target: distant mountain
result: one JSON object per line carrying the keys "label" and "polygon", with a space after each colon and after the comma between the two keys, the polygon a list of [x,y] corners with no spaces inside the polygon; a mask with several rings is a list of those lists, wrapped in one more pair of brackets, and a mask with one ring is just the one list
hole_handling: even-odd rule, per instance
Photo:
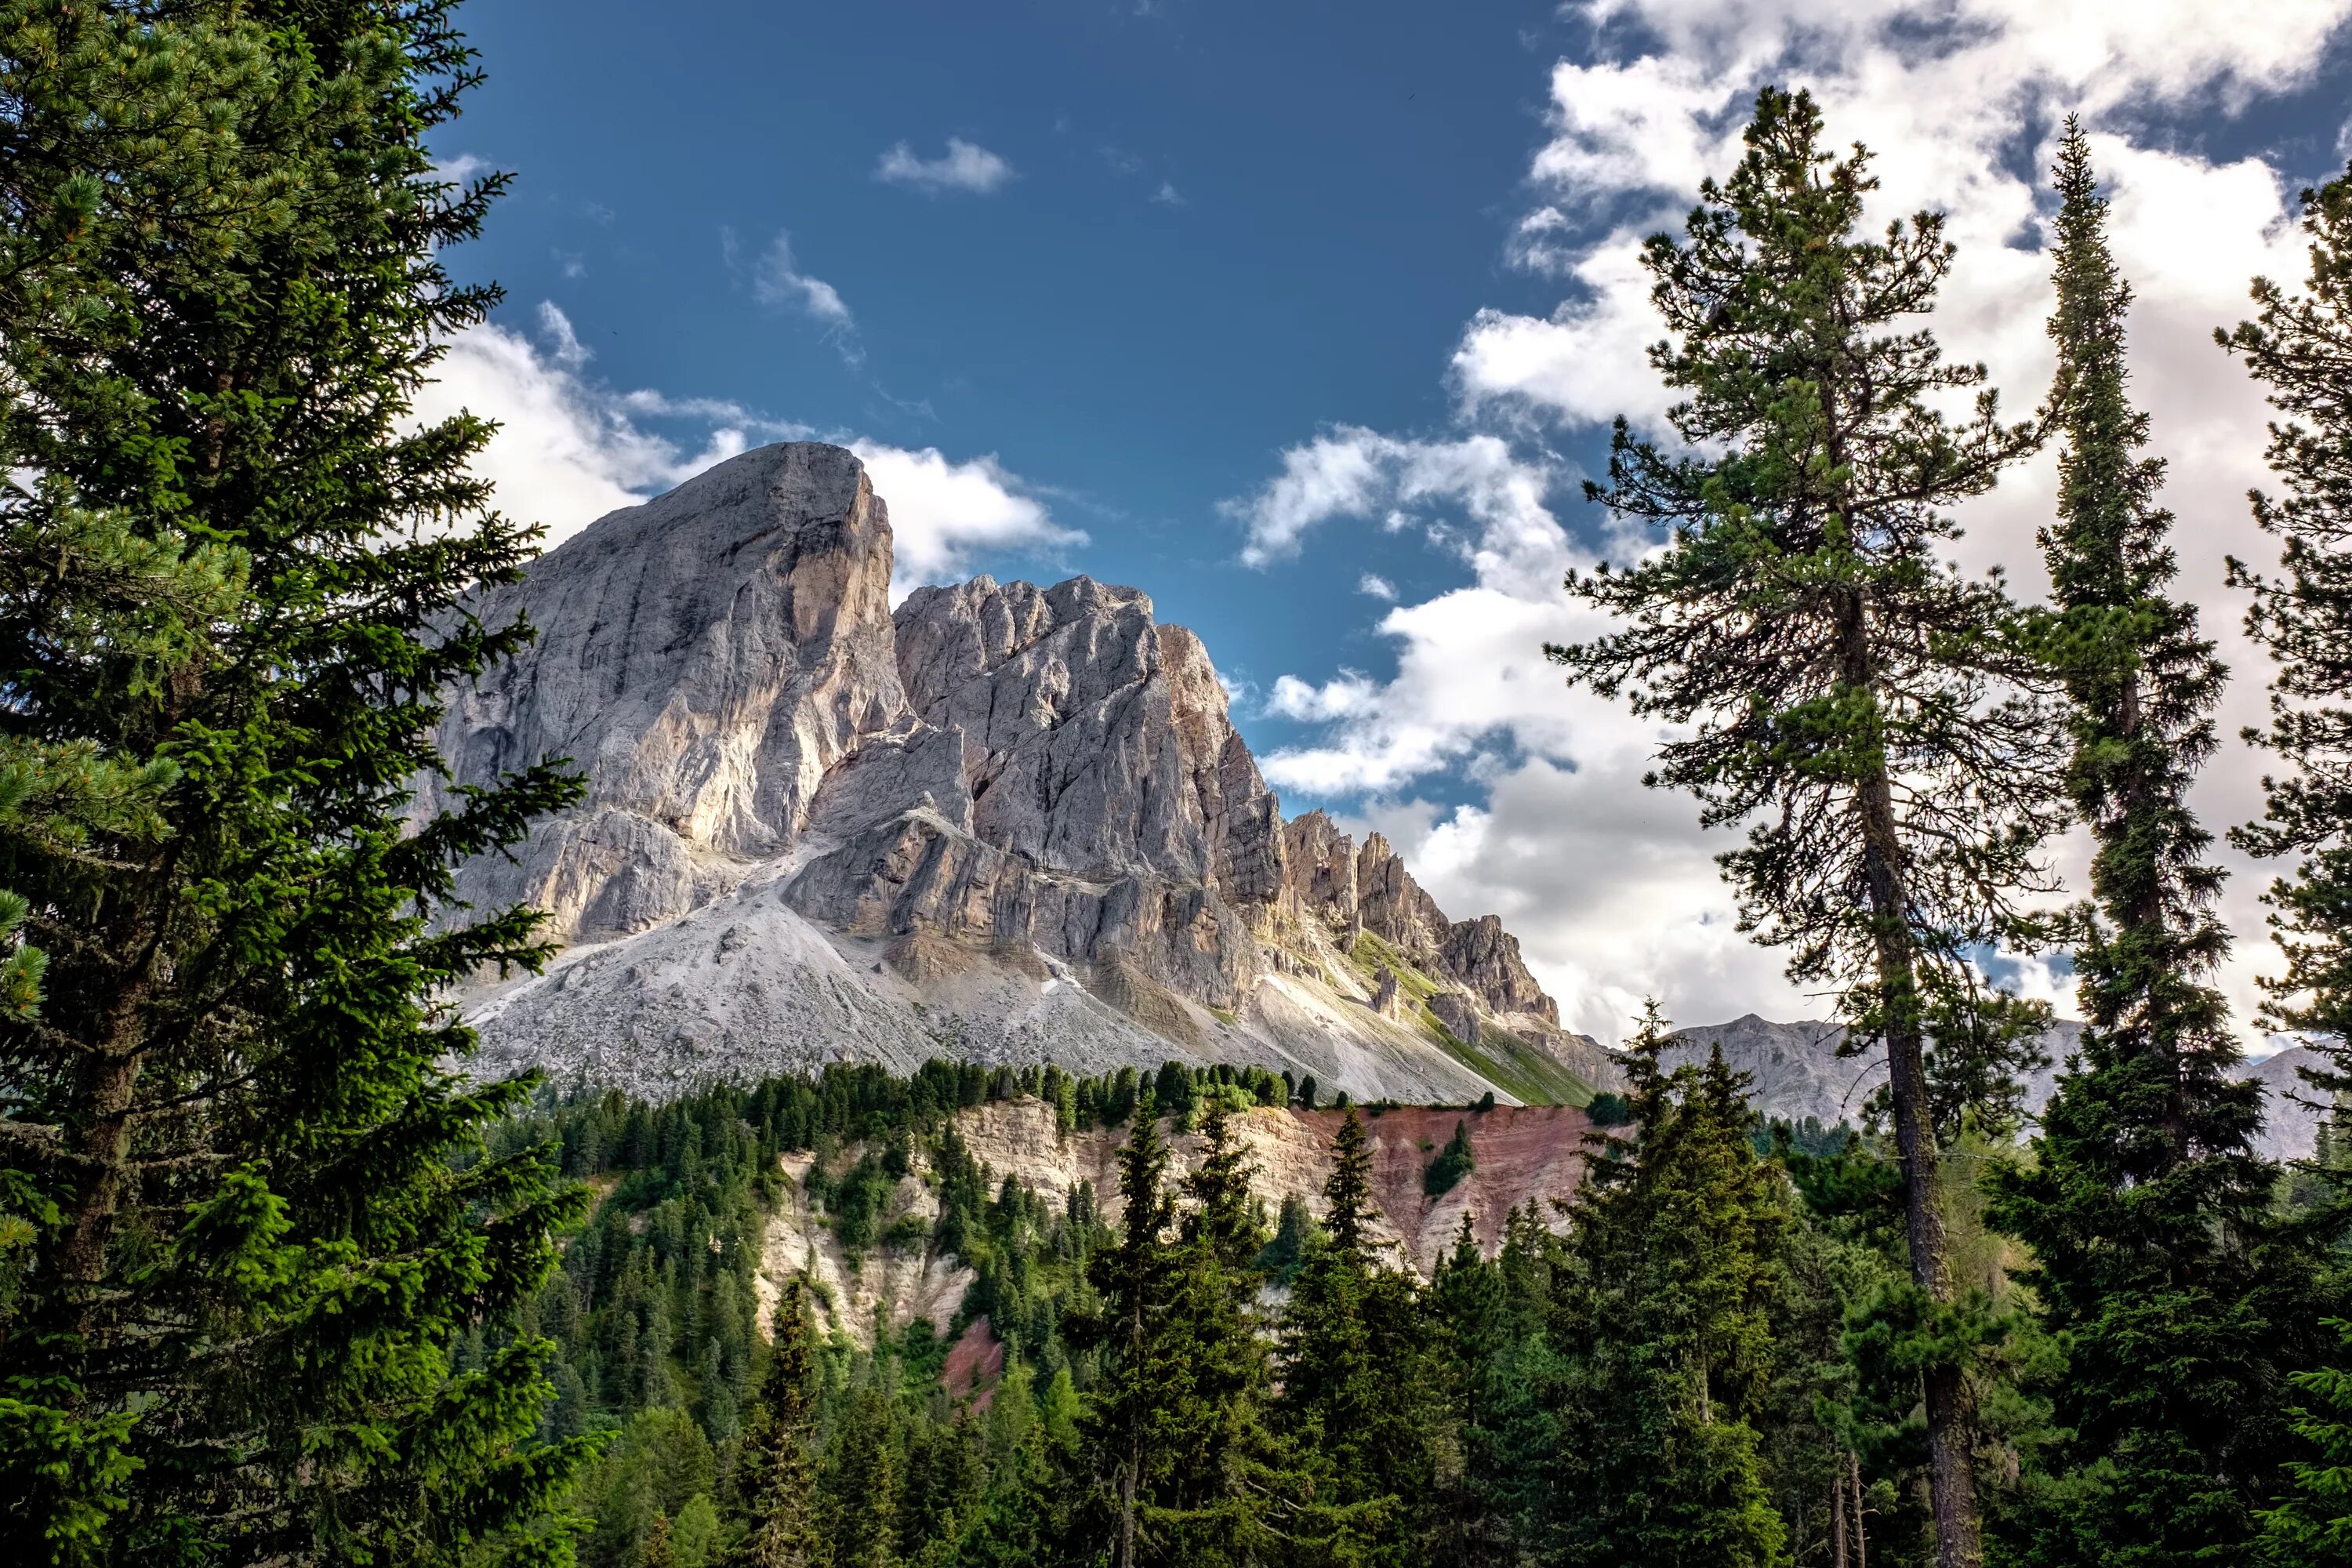
{"label": "distant mountain", "polygon": [[[1774,1023],[1751,1013],[1729,1023],[1676,1030],[1665,1059],[1671,1064],[1702,1061],[1718,1045],[1728,1065],[1752,1078],[1751,1100],[1764,1115],[1799,1121],[1811,1115],[1826,1125],[1858,1121],[1864,1103],[1886,1079],[1883,1056],[1874,1053],[1847,1058],[1836,1053],[1846,1034],[1842,1026],[1824,1022]],[[2293,1097],[2310,1093],[2297,1077],[2298,1068],[2318,1064],[2317,1055],[2304,1047],[2294,1047],[2248,1064],[2243,1075],[2265,1085],[2267,1117],[2263,1151],[2278,1159],[2306,1156],[2314,1147],[2315,1111]],[[2025,1108],[2036,1115],[2046,1105],[2081,1038],[2082,1024],[2059,1019],[2042,1041],[2051,1063],[2028,1078]]]}
{"label": "distant mountain", "polygon": [[[1147,595],[1080,577],[1048,588],[982,577],[888,604],[893,547],[887,508],[851,452],[796,442],[744,453],[646,504],[605,516],[473,609],[493,622],[527,614],[539,642],[454,698],[438,739],[459,788],[549,756],[571,756],[587,775],[588,798],[505,858],[465,867],[459,890],[478,906],[530,901],[572,946],[544,977],[480,986],[463,998],[494,1067],[540,1063],[559,1076],[654,1093],[857,1058],[906,1069],[933,1056],[1100,1070],[1167,1059],[1262,1064],[1367,1100],[1577,1101],[1616,1077],[1612,1057],[1568,1030],[1497,919],[1449,920],[1379,835],[1358,846],[1318,812],[1287,823],[1239,734],[1206,650],[1189,630],[1157,624]],[[449,798],[436,784],[419,811]]]}

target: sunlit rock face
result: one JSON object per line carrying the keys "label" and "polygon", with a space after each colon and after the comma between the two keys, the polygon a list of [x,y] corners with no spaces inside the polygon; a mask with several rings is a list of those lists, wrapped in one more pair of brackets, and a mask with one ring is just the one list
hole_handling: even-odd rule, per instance
{"label": "sunlit rock face", "polygon": [[587,778],[588,796],[519,850],[463,868],[459,891],[478,908],[532,903],[572,948],[547,976],[478,989],[467,999],[493,1059],[656,1091],[852,1058],[909,1065],[933,1054],[1100,1068],[1176,1058],[1265,1064],[1367,1099],[1553,1098],[1616,1078],[1609,1054],[1568,1032],[1497,919],[1450,921],[1378,834],[1358,846],[1318,811],[1288,825],[1237,731],[1208,652],[1189,630],[1158,624],[1146,594],[1080,577],[1049,587],[989,579],[918,590],[892,612],[889,515],[852,453],[798,442],[742,454],[651,502],[608,515],[474,606],[489,625],[524,615],[540,632],[531,648],[454,697],[439,738],[452,777],[425,791],[420,808],[546,757],[569,757]]}

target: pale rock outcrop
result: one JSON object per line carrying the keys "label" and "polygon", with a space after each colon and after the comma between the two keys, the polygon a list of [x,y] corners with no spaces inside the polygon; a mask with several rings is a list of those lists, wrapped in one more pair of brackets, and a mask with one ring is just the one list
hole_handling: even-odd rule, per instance
{"label": "pale rock outcrop", "polygon": [[1525,966],[1517,938],[1505,931],[1498,917],[1490,915],[1454,923],[1448,930],[1441,952],[1442,973],[1458,981],[1498,1013],[1528,1013],[1557,1026],[1558,1005],[1543,990]]}
{"label": "pale rock outcrop", "polygon": [[[827,770],[904,710],[887,597],[893,552],[886,510],[854,456],[838,447],[803,443],[765,447],[729,460],[649,503],[609,514],[470,608],[490,625],[526,612],[539,635],[532,647],[454,696],[437,738],[456,784],[482,784],[550,757],[570,757],[589,781],[585,801],[529,838],[514,862],[488,857],[463,868],[458,893],[480,907],[524,900],[551,912],[551,933],[566,939],[629,934],[687,912],[732,884],[745,863],[790,851]],[[446,800],[437,784],[425,793],[425,807]]]}
{"label": "pale rock outcrop", "polygon": [[[1568,1107],[1496,1108],[1480,1112],[1403,1106],[1361,1118],[1371,1163],[1372,1237],[1396,1259],[1427,1277],[1448,1248],[1465,1213],[1471,1215],[1476,1242],[1489,1256],[1497,1247],[1511,1211],[1532,1204],[1545,1224],[1559,1229],[1566,1221],[1551,1200],[1571,1196],[1582,1179],[1590,1123],[1581,1111]],[[1081,1184],[1091,1190],[1097,1211],[1111,1224],[1120,1219],[1117,1156],[1128,1130],[1057,1131],[1053,1107],[1036,1100],[1017,1100],[974,1106],[958,1113],[953,1125],[968,1153],[989,1171],[990,1189],[1008,1175],[1059,1209]],[[1276,1211],[1288,1196],[1298,1196],[1319,1217],[1333,1162],[1331,1143],[1345,1113],[1261,1107],[1231,1117],[1229,1131],[1243,1155],[1251,1192]],[[1423,1188],[1425,1169],[1458,1123],[1467,1126],[1474,1168],[1454,1189],[1433,1199]],[[776,1265],[805,1255],[809,1238],[801,1210],[772,1223],[768,1257]],[[1170,1137],[1170,1179],[1177,1181],[1197,1170],[1204,1154],[1198,1133],[1175,1132]],[[804,1179],[807,1159],[793,1156],[786,1174]],[[893,1318],[907,1321],[918,1308],[898,1308]],[[845,1166],[857,1156],[846,1149],[838,1156]]]}

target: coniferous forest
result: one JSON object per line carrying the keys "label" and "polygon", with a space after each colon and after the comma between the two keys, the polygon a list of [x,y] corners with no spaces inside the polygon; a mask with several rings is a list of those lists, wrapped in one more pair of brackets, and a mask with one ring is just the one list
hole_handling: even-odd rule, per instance
{"label": "coniferous forest", "polygon": [[[1660,721],[1654,784],[1746,836],[1722,863],[1745,921],[1890,1069],[1855,1127],[1767,1125],[1724,1060],[1670,1065],[1658,1009],[1635,1022],[1623,1090],[1595,1102],[1583,1184],[1510,1214],[1490,1257],[1469,1226],[1427,1279],[1381,1241],[1366,1135],[1386,1106],[1346,1107],[1320,1194],[1255,1196],[1238,1121],[1318,1101],[1312,1080],[1179,1064],[1103,1078],[938,1061],[908,1078],[852,1065],[647,1104],[583,1086],[473,1079],[455,984],[547,962],[537,913],[457,904],[453,868],[512,846],[581,791],[560,759],[413,814],[445,696],[533,635],[472,616],[473,590],[516,578],[538,538],[473,471],[488,425],[411,411],[449,340],[499,303],[441,262],[493,217],[505,176],[449,180],[426,150],[481,78],[452,0],[0,0],[0,1555],[20,1563],[583,1563],[597,1568],[1482,1563],[1706,1568],[2352,1563],[2352,1152],[2331,1121],[2312,1162],[2271,1161],[2237,1041],[2258,1027],[2297,1034],[2333,1062],[2303,1092],[2332,1108],[2352,1079],[2352,174],[2303,195],[2305,277],[2254,280],[2248,319],[2217,325],[2214,370],[2253,376],[2276,411],[2255,519],[2276,558],[2232,564],[2276,693],[2263,819],[2209,825],[2189,805],[2226,679],[2172,547],[2164,458],[2125,371],[2129,303],[2088,138],[2070,122],[2051,175],[2053,384],[2011,406],[1925,326],[1956,257],[1937,213],[1870,228],[1871,164],[1800,90],[1760,96],[1739,159],[1643,256],[1665,333],[1650,362],[1677,398],[1664,444],[1621,421],[1591,500],[1648,542],[1633,562],[1568,581],[1612,629],[1551,653],[1570,679]],[[761,1278],[766,1234],[786,1201],[805,1202],[854,1266],[940,1258],[973,1271],[951,1321],[842,1331],[812,1279]],[[971,1153],[958,1114],[1014,1100],[1119,1142],[1115,1187],[1044,1197]],[[2268,863],[2282,969],[2262,1018],[2231,1017],[2218,985],[2217,833]],[[2038,595],[1948,564],[1954,510],[2054,452]],[[2048,1013],[1990,984],[1990,952],[2070,954],[2084,1033],[2046,1110],[2021,1109]],[[2094,847],[2087,888],[2059,889],[2046,852],[2075,829]],[[1468,1131],[1430,1154],[1425,1194],[1452,1192],[1475,1160]],[[950,1373],[950,1347],[983,1318],[1002,1363]],[[910,1178],[937,1200],[922,1221],[892,1206]]]}

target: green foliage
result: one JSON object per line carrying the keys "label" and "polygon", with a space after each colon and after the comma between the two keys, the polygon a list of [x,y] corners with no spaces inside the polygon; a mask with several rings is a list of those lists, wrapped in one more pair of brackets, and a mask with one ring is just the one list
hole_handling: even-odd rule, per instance
{"label": "green foliage", "polygon": [[2253,1149],[2263,1113],[2258,1085],[2232,1080],[2240,1054],[2210,974],[2228,941],[2211,909],[2222,875],[2201,859],[2210,841],[2187,803],[2196,771],[2216,744],[2210,713],[2224,677],[2190,605],[2165,595],[2175,572],[2159,460],[2140,456],[2149,422],[2127,397],[2125,333],[2130,290],[2115,266],[2085,136],[2070,121],[2055,173],[2058,382],[2052,398],[2064,433],[2057,521],[2044,534],[2054,605],[2041,637],[2071,699],[2074,750],[2066,788],[2097,845],[2091,874],[2096,907],[2079,911],[2075,963],[2085,1022],[2079,1061],[2061,1080],[2028,1162],[1994,1168],[1994,1220],[2032,1248],[2026,1275],[2046,1331],[2067,1344],[2069,1363],[2051,1392],[2063,1438],[2047,1458],[2053,1471],[2019,1526],[2037,1563],[2183,1564],[2250,1551],[2256,1511],[2279,1486],[2287,1435],[2272,1392],[2309,1345],[2315,1315],[2300,1310],[2319,1260],[2270,1214],[2278,1172]]}
{"label": "green foliage", "polygon": [[1449,1141],[1424,1170],[1423,1185],[1425,1195],[1435,1197],[1450,1191],[1475,1167],[1475,1162],[1466,1121],[1458,1121]]}
{"label": "green foliage", "polygon": [[[2352,447],[2352,360],[2343,349],[2352,306],[2352,172],[2302,195],[2310,268],[2301,291],[2259,278],[2252,287],[2257,316],[2216,337],[2262,382],[2275,413],[2266,456],[2280,489],[2253,495],[2255,521],[2284,542],[2278,579],[2231,562],[2232,583],[2254,594],[2246,629],[2277,661],[2272,725],[2261,740],[2278,754],[2284,772],[2267,781],[2265,818],[2232,836],[2256,856],[2290,860],[2293,868],[2268,890],[2287,968],[2272,987],[2271,1022],[2307,1032],[2323,1050],[2352,1036],[2352,854],[2347,853],[2347,808],[2338,781],[2347,763],[2352,687],[2352,495],[2345,479]],[[2340,1061],[2329,1088],[2350,1075]]]}
{"label": "green foliage", "polygon": [[[540,961],[530,911],[466,912],[446,903],[456,861],[510,844],[577,786],[546,765],[411,816],[411,787],[440,770],[430,743],[445,689],[517,649],[528,628],[478,624],[457,608],[467,594],[514,576],[533,548],[467,469],[489,426],[466,415],[418,426],[408,400],[454,335],[483,320],[496,291],[453,283],[439,258],[475,234],[501,181],[447,184],[425,146],[477,78],[447,0],[334,0],[293,5],[0,3],[0,1033],[11,1286],[0,1315],[0,1544],[12,1561],[391,1561],[439,1564],[500,1553],[560,1562],[566,1534],[552,1501],[593,1445],[533,1440],[548,1392],[539,1342],[511,1325],[554,1259],[550,1233],[578,1214],[535,1148],[483,1156],[481,1132],[525,1093],[451,1076],[473,1038],[435,999],[461,975]],[[497,1348],[453,1370],[451,1342],[488,1335]]]}
{"label": "green foliage", "polygon": [[[2339,1568],[2352,1562],[2352,1374],[2334,1364],[2291,1373],[2292,1386],[2313,1400],[2315,1405],[2292,1406],[2287,1413],[2295,1434],[2315,1458],[2298,1458],[2288,1464],[2293,1489],[2260,1518],[2259,1561],[2274,1568]],[[2322,1325],[2336,1332],[2345,1345],[2352,1347],[2352,1322],[2332,1318]]]}
{"label": "green foliage", "polygon": [[1564,1563],[1772,1564],[1784,1557],[1787,1526],[1769,1502],[1759,1428],[1773,1373],[1770,1315],[1790,1217],[1783,1185],[1754,1152],[1742,1081],[1714,1053],[1706,1066],[1662,1070],[1664,1029],[1653,1005],[1629,1048],[1634,1159],[1598,1160],[1575,1201],[1563,1278],[1556,1284],[1551,1336],[1570,1365],[1561,1384],[1560,1489],[1585,1502],[1559,1526]]}
{"label": "green foliage", "polygon": [[[1663,547],[1625,571],[1570,576],[1569,588],[1623,627],[1590,644],[1549,650],[1576,679],[1675,728],[1648,782],[1694,794],[1706,826],[1748,825],[1746,843],[1721,859],[1740,902],[1742,928],[1790,951],[1792,979],[1835,986],[1854,1040],[1886,1051],[1890,1115],[1905,1170],[1911,1268],[1920,1289],[1943,1300],[1955,1289],[1937,1184],[1938,1106],[1926,1037],[1960,1047],[1947,1081],[2000,1087],[1975,1047],[2017,1044],[2007,1003],[1983,1029],[1973,954],[2030,929],[2020,896],[2048,885],[2036,851],[2060,820],[2048,675],[1999,575],[1971,581],[1944,564],[1952,504],[1984,492],[2043,439],[2038,426],[2003,424],[1980,367],[1949,363],[1916,318],[1928,310],[1954,257],[1938,215],[1927,212],[1871,239],[1859,227],[1873,181],[1864,150],[1835,155],[1811,97],[1768,89],[1759,96],[1742,161],[1725,183],[1706,182],[1683,238],[1653,237],[1643,255],[1670,336],[1652,362],[1684,399],[1670,415],[1685,449],[1671,453],[1617,425],[1607,482],[1588,492],[1617,515],[1660,530]],[[1961,1568],[1979,1552],[1967,1389],[1948,1370],[1929,1375],[1926,1390],[1941,1563]],[[1956,394],[1974,394],[1974,409],[1956,421],[1943,411]]]}

